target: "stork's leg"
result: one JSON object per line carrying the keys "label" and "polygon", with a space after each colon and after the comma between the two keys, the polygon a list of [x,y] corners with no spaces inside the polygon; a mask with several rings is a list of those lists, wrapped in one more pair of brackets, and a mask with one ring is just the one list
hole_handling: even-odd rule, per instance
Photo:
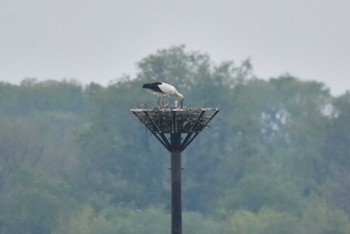
{"label": "stork's leg", "polygon": [[162,98],[162,106],[164,109],[164,95]]}
{"label": "stork's leg", "polygon": [[160,101],[161,97],[159,97],[158,100],[158,107],[161,107]]}

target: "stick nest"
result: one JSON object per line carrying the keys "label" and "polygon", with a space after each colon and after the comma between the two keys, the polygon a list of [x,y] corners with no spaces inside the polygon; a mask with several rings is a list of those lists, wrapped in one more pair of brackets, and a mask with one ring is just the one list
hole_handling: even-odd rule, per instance
{"label": "stick nest", "polygon": [[131,110],[147,128],[151,131],[155,133],[184,133],[199,132],[203,130],[218,111],[218,108],[201,108],[192,106],[184,108],[178,109],[180,108],[168,107],[163,108],[155,107],[151,107],[143,105],[138,108]]}

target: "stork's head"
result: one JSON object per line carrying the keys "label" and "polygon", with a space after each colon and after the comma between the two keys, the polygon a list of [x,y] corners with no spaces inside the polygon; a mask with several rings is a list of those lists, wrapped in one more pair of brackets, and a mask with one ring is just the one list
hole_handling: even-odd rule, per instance
{"label": "stork's head", "polygon": [[181,94],[179,92],[177,96],[180,104],[180,107],[183,108],[183,104],[184,96]]}

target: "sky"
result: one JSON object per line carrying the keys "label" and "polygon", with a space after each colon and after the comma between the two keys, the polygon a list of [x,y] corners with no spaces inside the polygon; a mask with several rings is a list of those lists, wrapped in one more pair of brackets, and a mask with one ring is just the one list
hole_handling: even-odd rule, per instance
{"label": "sky", "polygon": [[350,13],[350,1],[344,0],[127,0],[0,0],[0,80],[13,83],[18,83],[25,78],[36,78],[40,80],[49,80],[75,79],[84,84],[94,82],[105,85],[121,76],[137,74],[136,63],[158,50],[185,44],[186,50],[207,53],[216,64],[232,59],[238,64],[244,60],[250,58],[256,77],[267,79],[288,73],[303,80],[315,80],[325,83],[331,90],[333,95],[339,95],[350,89]]}

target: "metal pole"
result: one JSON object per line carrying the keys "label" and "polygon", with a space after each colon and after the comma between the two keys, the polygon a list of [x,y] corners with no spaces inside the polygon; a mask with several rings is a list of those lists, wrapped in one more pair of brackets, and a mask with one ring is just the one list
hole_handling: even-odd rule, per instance
{"label": "metal pole", "polygon": [[180,149],[181,145],[181,133],[171,133],[171,144],[172,148],[171,153],[171,181],[172,185],[171,190],[172,205],[171,209],[172,213],[172,234],[182,234],[182,216],[181,193],[181,153]]}

